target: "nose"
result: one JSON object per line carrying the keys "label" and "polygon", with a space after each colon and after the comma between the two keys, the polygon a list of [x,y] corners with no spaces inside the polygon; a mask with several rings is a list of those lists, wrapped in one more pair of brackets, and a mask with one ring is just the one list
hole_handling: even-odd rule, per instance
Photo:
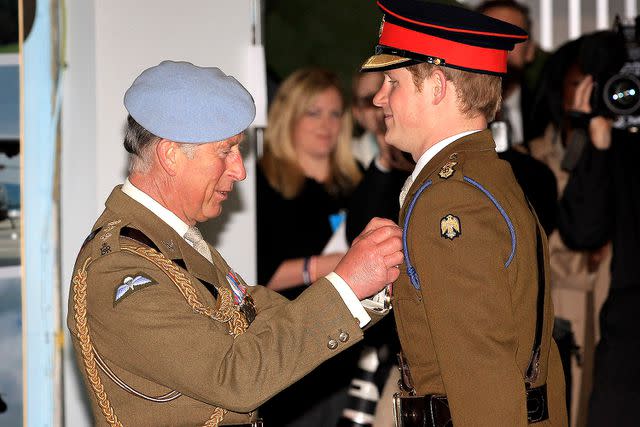
{"label": "nose", "polygon": [[380,88],[376,93],[374,96],[373,100],[373,104],[377,107],[381,107],[386,104],[387,100],[387,86],[385,81]]}
{"label": "nose", "polygon": [[228,167],[228,172],[231,177],[234,181],[243,181],[246,177],[246,171],[241,153],[237,152],[230,160],[231,163]]}

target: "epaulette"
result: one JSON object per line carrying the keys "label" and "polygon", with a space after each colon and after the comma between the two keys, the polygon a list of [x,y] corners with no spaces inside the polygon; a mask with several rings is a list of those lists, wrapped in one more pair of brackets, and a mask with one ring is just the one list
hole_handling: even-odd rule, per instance
{"label": "epaulette", "polygon": [[108,222],[104,225],[93,230],[87,237],[83,243],[82,248],[86,248],[90,251],[89,255],[93,259],[110,254],[111,253],[119,250],[119,241],[120,231],[124,225],[122,218]]}

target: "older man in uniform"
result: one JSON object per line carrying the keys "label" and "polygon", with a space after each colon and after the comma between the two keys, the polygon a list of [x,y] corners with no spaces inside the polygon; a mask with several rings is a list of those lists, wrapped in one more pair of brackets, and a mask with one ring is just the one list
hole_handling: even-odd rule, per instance
{"label": "older man in uniform", "polygon": [[255,107],[250,94],[234,79],[216,68],[201,68],[189,63],[166,61],[144,71],[127,91],[124,102],[129,113],[124,146],[130,154],[130,174],[124,184],[115,188],[106,202],[106,207],[78,255],[69,302],[68,323],[91,398],[96,425],[173,426],[261,425],[255,412],[261,403],[314,369],[318,364],[362,340],[362,328],[373,320],[359,302],[395,279],[402,259],[400,229],[390,221],[378,219],[371,221],[333,272],[312,285],[292,303],[261,286],[249,286],[202,237],[195,224],[217,216],[235,183],[246,177],[239,146],[243,132],[254,119]]}
{"label": "older man in uniform", "polygon": [[393,306],[403,354],[403,390],[394,403],[399,426],[486,426],[567,425],[562,369],[556,345],[552,342],[553,310],[549,295],[546,236],[515,179],[509,165],[498,158],[488,125],[500,104],[501,75],[505,74],[507,51],[528,37],[524,30],[509,24],[457,7],[414,0],[378,0],[384,15],[376,53],[363,64],[362,71],[383,70],[386,78],[373,102],[384,110],[387,142],[412,155],[417,165],[400,195],[405,263],[393,288]]}

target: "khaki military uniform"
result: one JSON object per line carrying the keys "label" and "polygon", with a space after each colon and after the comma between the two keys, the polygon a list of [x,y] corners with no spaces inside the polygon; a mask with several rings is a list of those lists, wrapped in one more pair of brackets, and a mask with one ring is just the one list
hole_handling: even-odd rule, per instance
{"label": "khaki military uniform", "polygon": [[[527,426],[527,414],[525,378],[531,357],[536,327],[538,286],[536,254],[536,228],[541,228],[529,208],[508,164],[498,159],[490,132],[484,131],[466,136],[447,146],[426,165],[410,188],[400,214],[400,224],[404,226],[408,209],[414,196],[427,182],[432,181],[417,199],[406,228],[406,243],[409,259],[401,268],[401,275],[393,287],[393,306],[403,352],[407,360],[417,394],[447,395],[454,427],[471,426]],[[547,384],[549,419],[536,425],[564,426],[567,422],[562,368],[557,348],[552,340],[553,312],[546,272],[540,356],[537,375],[530,382],[531,388]],[[407,273],[407,265],[412,265],[419,278],[419,289],[413,286]],[[546,239],[543,232],[544,265],[548,266]],[[489,195],[500,205],[503,215]]]}
{"label": "khaki military uniform", "polygon": [[96,425],[155,426],[186,426],[248,423],[256,418],[255,412],[259,405],[309,372],[322,362],[361,340],[362,330],[330,282],[322,278],[292,302],[261,286],[247,287],[247,293],[253,300],[257,314],[251,325],[234,301],[229,275],[242,285],[242,279],[232,271],[220,255],[212,247],[213,265],[197,252],[165,223],[116,187],[106,202],[106,209],[94,226],[92,235],[79,254],[75,267],[67,320],[91,399]]}

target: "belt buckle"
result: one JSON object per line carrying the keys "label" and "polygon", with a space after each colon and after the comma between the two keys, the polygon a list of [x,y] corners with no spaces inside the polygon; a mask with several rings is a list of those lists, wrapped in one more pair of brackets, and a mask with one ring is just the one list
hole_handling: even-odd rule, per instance
{"label": "belt buckle", "polygon": [[399,393],[395,393],[393,397],[393,412],[395,423],[395,427],[408,427],[429,426],[433,425],[430,415],[430,404],[425,404],[425,396],[403,396]]}

